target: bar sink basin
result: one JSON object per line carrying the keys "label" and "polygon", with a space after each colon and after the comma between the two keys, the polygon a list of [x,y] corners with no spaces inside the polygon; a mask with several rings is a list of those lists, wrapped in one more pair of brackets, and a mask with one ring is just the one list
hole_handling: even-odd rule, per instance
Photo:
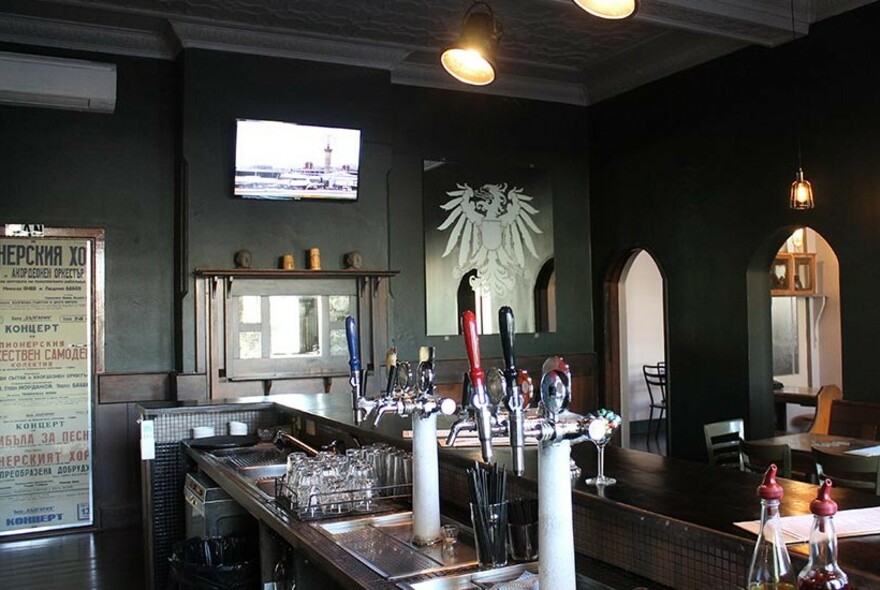
{"label": "bar sink basin", "polygon": [[312,524],[343,549],[382,576],[392,580],[476,566],[476,553],[471,539],[460,536],[458,542],[453,545],[447,545],[441,542],[427,546],[416,546],[410,542],[412,535],[412,512],[401,512],[393,514]]}
{"label": "bar sink basin", "polygon": [[499,583],[515,580],[525,572],[537,574],[538,570],[537,561],[527,563],[519,563],[489,570],[481,570],[433,578],[416,582],[407,582],[399,583],[398,587],[404,590],[467,590],[474,589],[478,590],[490,588]]}
{"label": "bar sink basin", "polygon": [[286,475],[286,457],[287,453],[272,446],[259,446],[244,450],[240,449],[226,449],[213,451],[209,453],[220,460],[222,464],[232,469],[267,498],[275,498],[275,479]]}

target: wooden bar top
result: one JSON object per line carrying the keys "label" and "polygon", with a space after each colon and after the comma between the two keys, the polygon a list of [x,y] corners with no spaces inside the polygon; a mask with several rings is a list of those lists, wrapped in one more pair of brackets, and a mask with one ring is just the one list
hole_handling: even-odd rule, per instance
{"label": "wooden bar top", "polygon": [[[726,551],[733,547],[741,563],[744,554],[750,554],[755,536],[735,526],[734,522],[759,519],[760,506],[756,491],[761,475],[720,469],[704,464],[609,446],[605,454],[605,474],[617,479],[618,484],[600,489],[583,484],[583,479],[596,473],[597,452],[593,445],[587,442],[572,446],[572,456],[583,473],[573,487],[573,503],[575,507],[575,543],[594,545],[614,541],[613,536],[606,539],[579,539],[578,513],[603,519],[611,526],[616,519],[650,523],[660,531],[674,531],[674,541],[686,547],[690,537],[710,546],[716,543]],[[380,440],[403,446],[410,445],[401,434],[412,427],[411,419],[388,415],[376,429],[371,424],[357,425],[353,420],[348,396],[329,395],[313,396],[270,396],[278,405],[296,410],[307,428],[330,427],[346,431],[364,443]],[[839,544],[840,564],[850,575],[856,588],[880,587],[880,534],[864,537],[840,539]],[[780,480],[785,492],[780,508],[781,516],[808,514],[810,501],[816,497],[817,486],[791,480]],[[833,495],[841,510],[880,506],[880,497],[862,491],[834,488]],[[479,449],[441,449],[441,479],[444,463],[454,474],[480,459]],[[526,447],[526,473],[513,481],[524,490],[537,492],[537,449]],[[789,547],[796,570],[802,566],[808,553],[806,543]],[[511,466],[511,454],[506,448],[496,446],[496,461]],[[452,419],[439,420],[438,428],[448,428]],[[676,587],[701,587],[690,582],[670,585]],[[676,559],[688,560],[687,553],[675,551]],[[654,572],[634,571],[649,578]],[[444,502],[462,499],[443,497]],[[717,588],[734,587],[727,583]]]}

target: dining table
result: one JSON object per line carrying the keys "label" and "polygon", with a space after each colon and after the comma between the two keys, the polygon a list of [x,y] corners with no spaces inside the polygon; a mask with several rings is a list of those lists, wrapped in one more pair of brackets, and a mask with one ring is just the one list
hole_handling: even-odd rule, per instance
{"label": "dining table", "polygon": [[843,454],[854,450],[877,446],[879,441],[873,440],[861,439],[843,436],[803,432],[801,433],[793,433],[750,441],[754,443],[765,444],[788,444],[791,450],[792,460],[792,473],[814,477],[815,469],[812,453],[812,448],[817,447],[828,453]]}
{"label": "dining table", "polygon": [[800,386],[784,386],[773,391],[774,397],[775,418],[777,431],[783,432],[787,430],[787,419],[786,404],[794,404],[807,407],[816,407],[820,388]]}

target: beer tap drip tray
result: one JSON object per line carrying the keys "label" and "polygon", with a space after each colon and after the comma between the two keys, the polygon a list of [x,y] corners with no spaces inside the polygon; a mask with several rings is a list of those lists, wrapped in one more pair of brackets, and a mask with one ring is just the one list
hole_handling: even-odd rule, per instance
{"label": "beer tap drip tray", "polygon": [[475,566],[477,562],[475,549],[470,538],[461,535],[457,543],[450,545],[440,542],[426,546],[417,546],[412,543],[412,512],[403,512],[389,515],[312,524],[343,549],[382,576],[393,580]]}

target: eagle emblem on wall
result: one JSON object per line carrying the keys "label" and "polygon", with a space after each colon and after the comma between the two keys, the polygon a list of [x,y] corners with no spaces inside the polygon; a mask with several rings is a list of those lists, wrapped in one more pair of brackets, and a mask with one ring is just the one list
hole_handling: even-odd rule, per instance
{"label": "eagle emblem on wall", "polygon": [[533,258],[538,258],[532,235],[543,233],[532,218],[540,211],[529,203],[534,199],[518,187],[508,188],[509,184],[486,184],[476,189],[465,183],[456,185],[457,190],[447,191],[446,195],[451,198],[439,207],[449,214],[437,229],[444,232],[450,230],[443,257],[447,257],[458,248],[458,259],[454,273],[456,280],[472,270],[476,270],[476,275],[470,278],[470,286],[476,294],[483,296],[490,294],[504,295],[512,288],[525,263],[526,250]]}

